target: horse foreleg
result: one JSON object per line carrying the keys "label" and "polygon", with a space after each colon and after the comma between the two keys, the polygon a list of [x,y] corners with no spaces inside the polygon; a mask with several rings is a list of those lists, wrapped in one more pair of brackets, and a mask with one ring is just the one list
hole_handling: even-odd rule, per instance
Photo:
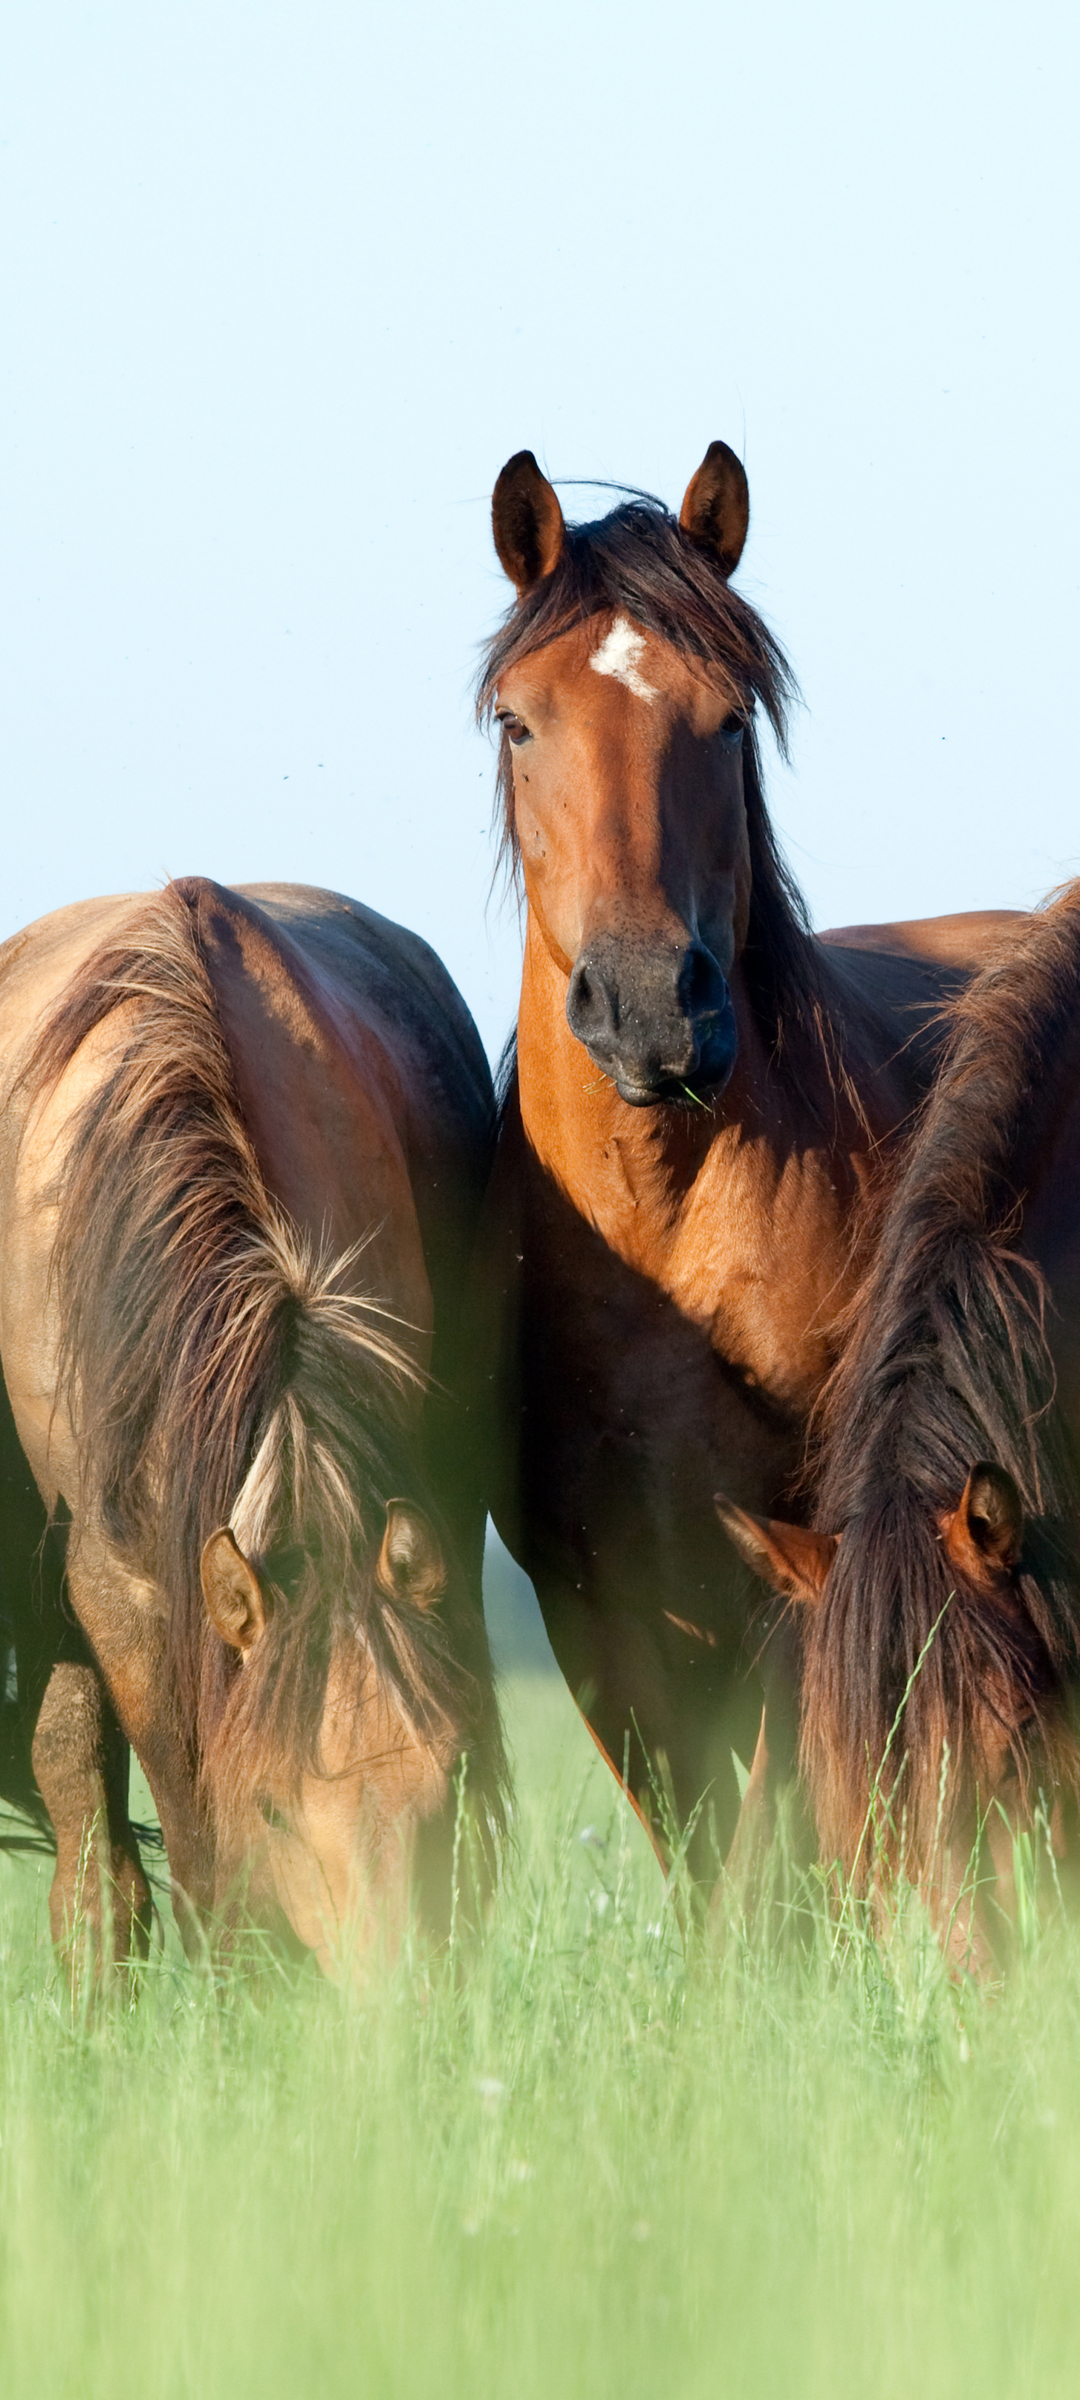
{"label": "horse foreleg", "polygon": [[185,1948],[196,1955],[205,1944],[201,1921],[212,1907],[214,1888],[213,1838],[199,1796],[191,1750],[178,1723],[175,1696],[168,1669],[164,1614],[148,1601],[150,1588],[134,1576],[99,1537],[82,1529],[69,1539],[68,1587],[71,1603],[105,1683],[117,1719],[144,1772],[155,1803],[168,1856],[174,1912]]}
{"label": "horse foreleg", "polygon": [[793,1625],[785,1616],[773,1630],[759,1660],[765,1700],[751,1766],[722,1875],[714,1891],[710,1912],[714,1928],[721,1923],[733,1899],[741,1915],[755,1917],[767,1902],[790,1885],[790,1869],[803,1863],[808,1849],[808,1827],[804,1821],[797,1784],[799,1654]]}
{"label": "horse foreleg", "polygon": [[151,1896],[128,1813],[127,1788],[129,1749],[96,1667],[62,1661],[52,1669],[39,1713],[32,1746],[33,1772],[51,1818],[57,1842],[57,1862],[50,1893],[50,1918],[53,1941],[75,1977],[88,1951],[92,1975],[147,1954],[152,1920]]}

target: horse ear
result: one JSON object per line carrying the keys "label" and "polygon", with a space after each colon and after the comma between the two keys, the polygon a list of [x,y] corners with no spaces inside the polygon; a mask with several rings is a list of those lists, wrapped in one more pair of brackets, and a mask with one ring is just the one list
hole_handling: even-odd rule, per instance
{"label": "horse ear", "polygon": [[445,1589],[446,1571],[443,1549],[433,1524],[422,1510],[409,1501],[394,1498],[387,1502],[385,1531],[376,1567],[376,1580],[391,1598],[408,1601],[423,1610],[438,1601]]}
{"label": "horse ear", "polygon": [[955,1568],[979,1581],[987,1569],[1010,1572],[1020,1560],[1025,1522],[1022,1498],[1013,1477],[993,1461],[980,1461],[970,1470],[958,1508],[943,1519],[941,1528],[945,1548]]}
{"label": "horse ear", "polygon": [[524,450],[514,455],[500,472],[493,492],[492,511],[494,543],[501,565],[521,598],[553,571],[561,554],[565,532],[563,515],[554,489],[542,474],[531,451]]}
{"label": "horse ear", "polygon": [[265,1630],[266,1610],[258,1576],[237,1545],[230,1529],[222,1526],[209,1537],[200,1556],[200,1579],[208,1617],[223,1640],[247,1657]]}
{"label": "horse ear", "polygon": [[718,1493],[713,1500],[720,1521],[736,1549],[755,1573],[778,1593],[810,1606],[819,1604],[838,1544],[838,1536],[755,1516]]}
{"label": "horse ear", "polygon": [[684,531],[714,558],[725,576],[730,576],[738,564],[746,539],[749,521],[749,496],[747,478],[741,461],[725,442],[713,440],[702,463],[688,485],[680,513],[680,523]]}

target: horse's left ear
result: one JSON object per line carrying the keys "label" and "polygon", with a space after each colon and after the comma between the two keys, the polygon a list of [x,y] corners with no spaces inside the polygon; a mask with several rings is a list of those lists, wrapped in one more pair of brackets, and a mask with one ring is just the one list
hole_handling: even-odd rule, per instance
{"label": "horse's left ear", "polygon": [[717,1494],[713,1501],[721,1524],[741,1556],[757,1575],[781,1595],[810,1606],[819,1604],[838,1544],[838,1536],[759,1517]]}
{"label": "horse's left ear", "polygon": [[247,1658],[266,1627],[266,1610],[260,1581],[254,1569],[239,1548],[229,1527],[221,1527],[211,1534],[203,1548],[200,1560],[200,1579],[208,1617],[223,1640]]}
{"label": "horse's left ear", "polygon": [[747,478],[741,461],[725,442],[713,440],[702,463],[689,484],[680,510],[680,523],[684,531],[717,562],[725,576],[730,576],[738,564],[746,539],[749,521],[749,496]]}
{"label": "horse's left ear", "polygon": [[442,1597],[446,1580],[445,1554],[435,1529],[425,1512],[409,1500],[394,1498],[387,1502],[385,1531],[376,1567],[376,1580],[391,1598],[408,1601],[418,1608],[428,1608]]}
{"label": "horse's left ear", "polygon": [[1023,1544],[1025,1519],[1022,1498],[1013,1477],[993,1461],[980,1461],[970,1470],[958,1508],[941,1519],[942,1541],[954,1567],[978,1582],[988,1569],[1009,1572],[1018,1564]]}
{"label": "horse's left ear", "polygon": [[514,455],[501,470],[495,485],[492,503],[493,538],[501,565],[521,598],[554,569],[562,550],[566,527],[556,493],[540,470],[532,451],[524,450]]}

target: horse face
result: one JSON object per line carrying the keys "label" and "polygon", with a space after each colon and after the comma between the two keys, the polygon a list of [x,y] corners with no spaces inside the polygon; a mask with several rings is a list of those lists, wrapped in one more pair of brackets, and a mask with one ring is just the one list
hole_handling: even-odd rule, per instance
{"label": "horse face", "polygon": [[[737,1034],[728,978],[745,940],[750,902],[750,863],[743,786],[743,719],[738,691],[708,682],[664,639],[609,609],[513,664],[501,678],[495,706],[512,758],[515,827],[532,926],[566,985],[566,1014],[571,1030],[630,1105],[703,1098],[722,1089],[735,1065]],[[527,452],[503,469],[493,504],[495,546],[522,595],[558,561],[564,530],[558,500]],[[748,507],[743,469],[725,445],[715,443],[687,492],[681,519],[684,530],[729,574],[745,538]]]}
{"label": "horse face", "polygon": [[[233,1695],[209,1753],[208,1778],[218,1827],[215,1905],[227,1917],[242,1890],[246,1917],[314,1952],[324,1972],[358,1971],[376,1949],[392,1956],[408,1921],[413,1864],[419,1837],[427,1866],[445,1852],[452,1772],[467,1737],[445,1706],[436,1711],[438,1730],[424,1738],[410,1721],[358,1629],[338,1637],[330,1658],[313,1765],[292,1773],[276,1742],[259,1742],[259,1708],[247,1705],[268,1664],[274,1672],[275,1625],[259,1575],[226,1528],[209,1538],[202,1557],[202,1583],[208,1615],[222,1639],[241,1654]],[[404,1620],[439,1604],[447,1576],[438,1535],[422,1510],[391,1500],[374,1579]]]}
{"label": "horse face", "polygon": [[513,758],[515,822],[530,913],[550,957],[567,981],[566,1014],[572,1031],[632,1106],[704,1094],[723,1088],[735,1063],[736,1027],[727,978],[745,938],[750,896],[750,870],[742,778],[743,727],[734,700],[702,682],[667,643],[616,615],[578,627],[507,671],[497,702]]}
{"label": "horse face", "polygon": [[314,1954],[326,1975],[362,1974],[373,1955],[393,1956],[409,1922],[414,1861],[419,1831],[447,1811],[454,1758],[453,1743],[421,1742],[385,1692],[370,1662],[358,1681],[355,1660],[338,1651],[331,1663],[320,1735],[318,1772],[304,1772],[295,1791],[261,1791],[249,1817],[246,1836],[248,1914],[272,1925],[282,1919],[295,1940]]}

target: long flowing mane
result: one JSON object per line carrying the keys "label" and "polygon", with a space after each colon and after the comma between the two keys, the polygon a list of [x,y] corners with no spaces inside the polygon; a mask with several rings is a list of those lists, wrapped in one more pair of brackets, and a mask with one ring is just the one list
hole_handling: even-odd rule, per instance
{"label": "long flowing mane", "polygon": [[[179,1727],[220,1817],[230,1817],[269,1781],[294,1787],[305,1764],[318,1768],[318,1739],[330,1654],[349,1632],[359,1680],[369,1659],[420,1738],[456,1725],[475,1758],[477,1784],[498,1819],[503,1763],[483,1626],[451,1575],[445,1608],[420,1613],[394,1604],[373,1581],[388,1498],[413,1495],[438,1517],[417,1466],[418,1373],[377,1301],[355,1296],[356,1252],[334,1257],[316,1248],[268,1191],[246,1126],[197,924],[197,889],[171,883],[79,969],[36,1041],[24,1078],[32,1094],[50,1089],[93,1029],[114,1016],[116,1037],[104,1077],[76,1121],[57,1189],[58,1231],[51,1265],[62,1331],[59,1390],[77,1438],[81,1493],[110,1543],[168,1597],[168,1664]],[[259,1568],[269,1600],[269,1625],[242,1673],[205,1615],[198,1568],[204,1540],[224,1523]]]}
{"label": "long flowing mane", "polygon": [[[977,1723],[988,1692],[1011,1690],[1022,1727],[1012,1746],[1021,1781],[1029,1784],[1041,1759],[1054,1781],[1077,1782],[1080,1756],[1057,1701],[1080,1663],[1080,1485],[1055,1396],[1054,1368],[1044,1326],[1049,1296],[1036,1269],[1018,1248],[1024,1204],[1063,1109],[1075,1104],[1080,986],[1080,883],[1035,917],[971,984],[955,1006],[948,1051],[883,1224],[874,1262],[851,1310],[852,1336],[825,1400],[817,1522],[843,1533],[821,1608],[807,1613],[802,1753],[827,1854],[850,1863],[858,1853],[872,1786],[901,1708],[886,1771],[894,1823],[905,1822],[907,1856],[925,1872],[941,1825],[978,1783]],[[1020,1491],[1029,1522],[1018,1577],[1019,1623],[964,1588],[939,1539],[941,1513],[956,1506],[970,1468],[985,1458],[1008,1470]]]}
{"label": "long flowing mane", "polygon": [[[476,707],[481,722],[490,724],[499,679],[513,665],[588,619],[619,611],[664,639],[699,670],[734,687],[750,721],[744,745],[744,787],[752,873],[750,920],[742,963],[750,999],[776,1067],[795,1076],[806,1070],[808,1046],[826,1064],[829,1085],[843,1084],[849,1102],[854,1097],[844,1070],[828,965],[811,935],[804,902],[780,853],[765,805],[759,745],[752,712],[760,704],[783,752],[796,680],[779,644],[760,616],[659,501],[637,493],[598,522],[567,526],[562,552],[553,573],[515,603],[483,654]],[[517,872],[511,750],[505,733],[500,740],[497,794],[504,854]]]}

